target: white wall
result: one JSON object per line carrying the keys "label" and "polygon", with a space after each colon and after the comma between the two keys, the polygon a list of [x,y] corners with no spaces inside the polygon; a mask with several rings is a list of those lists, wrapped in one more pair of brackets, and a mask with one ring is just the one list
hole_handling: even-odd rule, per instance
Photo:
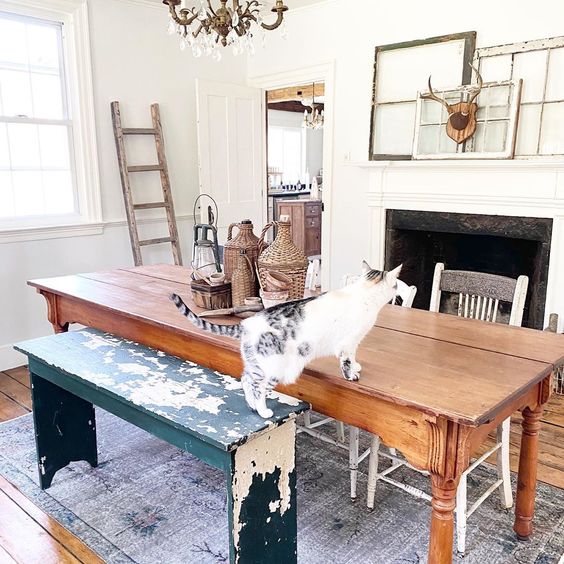
{"label": "white wall", "polygon": [[[10,348],[17,341],[50,333],[44,300],[25,284],[30,279],[133,265],[127,230],[110,116],[110,101],[121,101],[123,123],[130,127],[150,125],[150,103],[158,102],[160,107],[173,194],[185,262],[189,259],[191,246],[192,205],[198,190],[195,78],[240,83],[245,83],[246,62],[244,57],[235,58],[226,52],[223,61],[218,64],[208,59],[196,59],[189,53],[179,51],[177,38],[166,35],[167,9],[163,4],[125,0],[89,0],[90,36],[91,40],[97,135],[102,196],[103,218],[106,223],[103,234],[77,237],[0,244],[0,370],[21,364],[23,358]],[[148,164],[157,160],[149,138],[133,140],[130,156],[130,164]],[[140,201],[152,201],[160,186],[157,173],[145,173],[144,179],[138,178],[135,187]],[[172,262],[167,245],[143,250],[146,263]],[[166,223],[160,221],[141,226],[146,237],[166,232]],[[155,217],[159,213],[143,212],[149,217]]]}
{"label": "white wall", "polygon": [[[358,271],[362,259],[369,256],[370,249],[367,235],[371,217],[367,201],[368,183],[368,170],[351,166],[347,161],[366,161],[368,157],[369,134],[375,46],[458,32],[477,30],[477,47],[562,35],[564,4],[559,0],[540,0],[532,7],[528,1],[520,0],[510,3],[475,0],[462,11],[450,10],[442,3],[411,0],[383,4],[372,0],[331,0],[287,13],[287,40],[281,39],[276,32],[268,34],[267,48],[249,59],[249,80],[255,83],[263,77],[288,72],[298,67],[307,67],[334,62],[334,106],[330,108],[331,100],[326,100],[326,112],[333,112],[333,178],[331,200],[324,215],[324,222],[330,222],[330,260],[324,264],[324,269],[330,269],[331,285],[336,286],[343,273]],[[324,202],[330,196],[325,185]]]}

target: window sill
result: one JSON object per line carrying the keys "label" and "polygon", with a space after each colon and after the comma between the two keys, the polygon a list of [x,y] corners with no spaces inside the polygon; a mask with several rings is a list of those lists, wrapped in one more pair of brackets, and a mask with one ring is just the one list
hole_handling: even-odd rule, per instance
{"label": "window sill", "polygon": [[11,243],[40,240],[93,235],[99,235],[103,233],[104,228],[102,223],[83,223],[79,224],[35,227],[27,227],[8,229],[0,229],[0,244],[5,243]]}

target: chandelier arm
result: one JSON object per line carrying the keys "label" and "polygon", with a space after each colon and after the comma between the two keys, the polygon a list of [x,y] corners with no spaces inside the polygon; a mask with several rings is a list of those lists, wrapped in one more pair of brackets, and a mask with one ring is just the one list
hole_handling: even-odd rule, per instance
{"label": "chandelier arm", "polygon": [[212,0],[207,0],[207,5],[208,3],[209,10],[213,15],[217,17],[217,15],[212,6],[211,1]]}
{"label": "chandelier arm", "polygon": [[283,12],[284,11],[281,10],[277,11],[277,17],[276,21],[272,24],[269,24],[261,23],[261,27],[267,30],[273,30],[279,27],[283,21]]}
{"label": "chandelier arm", "polygon": [[194,15],[193,8],[188,10],[192,15],[191,19],[185,16],[179,16],[176,11],[176,6],[173,4],[169,4],[169,11],[172,19],[178,24],[184,26],[189,26],[197,17],[197,13]]}

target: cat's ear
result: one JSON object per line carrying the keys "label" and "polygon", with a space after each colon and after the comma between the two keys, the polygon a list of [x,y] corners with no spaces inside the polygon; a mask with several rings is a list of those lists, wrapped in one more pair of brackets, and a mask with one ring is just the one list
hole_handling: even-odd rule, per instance
{"label": "cat's ear", "polygon": [[400,264],[399,266],[392,270],[388,272],[387,273],[387,277],[388,279],[397,280],[399,277],[403,264]]}
{"label": "cat's ear", "polygon": [[372,269],[368,263],[364,260],[363,259],[362,266],[362,274],[365,274],[371,271]]}

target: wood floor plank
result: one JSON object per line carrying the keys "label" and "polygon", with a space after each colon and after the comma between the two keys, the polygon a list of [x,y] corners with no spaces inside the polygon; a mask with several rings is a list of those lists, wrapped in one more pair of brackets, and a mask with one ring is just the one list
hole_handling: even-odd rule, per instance
{"label": "wood floor plank", "polygon": [[82,562],[96,564],[103,564],[104,561],[93,551],[72,533],[36,506],[23,494],[14,486],[0,475],[0,491],[6,495],[24,511],[29,516],[68,550],[73,555]]}
{"label": "wood floor plank", "polygon": [[16,368],[5,370],[4,373],[16,380],[28,388],[30,388],[30,381],[28,367],[26,366],[22,366]]}
{"label": "wood floor plank", "polygon": [[23,563],[60,564],[77,564],[81,562],[76,558],[62,545],[28,515],[11,499],[2,491],[0,495],[0,513],[3,517],[0,529],[0,546],[17,562]]}
{"label": "wood floor plank", "polygon": [[29,388],[5,373],[0,373],[0,390],[3,394],[11,399],[22,407],[29,411],[30,411],[32,406],[31,399],[31,392]]}
{"label": "wood floor plank", "polygon": [[0,390],[0,422],[7,421],[28,413],[29,411],[20,405],[4,394]]}

